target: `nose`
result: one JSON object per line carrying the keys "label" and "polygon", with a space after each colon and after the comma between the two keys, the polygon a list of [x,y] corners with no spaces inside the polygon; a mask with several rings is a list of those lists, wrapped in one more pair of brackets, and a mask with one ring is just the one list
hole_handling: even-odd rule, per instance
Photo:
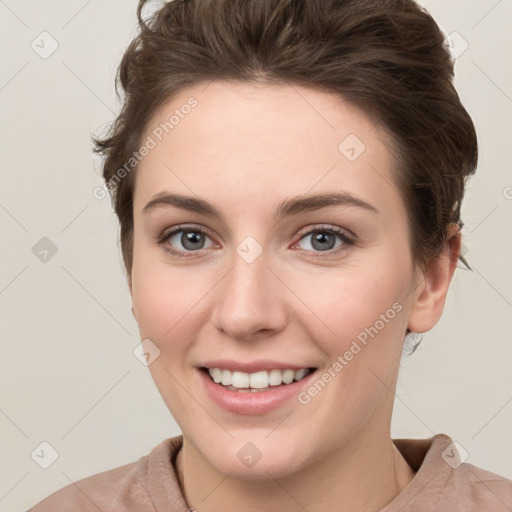
{"label": "nose", "polygon": [[215,327],[231,338],[239,340],[249,340],[261,337],[268,337],[283,330],[287,324],[286,289],[274,270],[270,268],[266,250],[258,258],[250,263],[246,261],[235,252],[232,267],[216,288],[216,300],[213,317]]}

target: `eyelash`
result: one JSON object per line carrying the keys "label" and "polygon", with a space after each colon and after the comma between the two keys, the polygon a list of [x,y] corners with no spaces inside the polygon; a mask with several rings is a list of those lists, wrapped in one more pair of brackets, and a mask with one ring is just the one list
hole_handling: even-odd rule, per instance
{"label": "eyelash", "polygon": [[[303,238],[316,232],[327,233],[338,235],[343,243],[340,247],[326,251],[315,251],[313,258],[314,257],[322,257],[323,254],[327,254],[331,256],[348,249],[356,244],[355,240],[348,237],[345,231],[335,227],[319,225],[314,228],[300,234],[299,242]],[[181,231],[187,232],[188,231],[208,236],[206,232],[198,226],[190,225],[182,225],[178,226],[170,232],[165,232],[157,238],[157,244],[163,246],[164,250],[173,256],[184,258],[193,257],[192,254],[201,251],[177,251],[164,244],[174,235]],[[311,251],[301,250],[302,253],[311,253]]]}

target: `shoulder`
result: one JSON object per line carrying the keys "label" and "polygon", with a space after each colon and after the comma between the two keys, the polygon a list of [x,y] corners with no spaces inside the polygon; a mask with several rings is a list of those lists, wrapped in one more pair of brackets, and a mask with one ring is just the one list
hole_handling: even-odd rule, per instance
{"label": "shoulder", "polygon": [[60,489],[38,503],[28,512],[56,512],[70,510],[77,512],[89,512],[101,510],[105,512],[109,511],[124,512],[130,510],[122,504],[127,503],[134,505],[144,506],[148,512],[154,508],[147,508],[147,495],[137,475],[146,462],[147,455],[135,462],[96,474],[72,483]]}
{"label": "shoulder", "polygon": [[420,512],[439,510],[454,512],[479,512],[483,511],[502,512],[512,512],[512,480],[466,462],[467,452],[448,435],[441,433],[427,439],[395,439],[395,444],[416,474],[411,482],[395,499],[392,503],[381,512],[397,512],[401,511]]}
{"label": "shoulder", "polygon": [[[448,467],[448,474],[442,489],[440,503],[450,505],[454,509],[474,512],[482,510],[491,510],[495,512],[512,512],[512,480],[485,469],[466,462],[467,452],[448,436],[442,434],[437,436],[445,442],[439,444],[439,451],[444,447],[439,458],[443,460],[443,466]],[[437,465],[438,473],[443,472]]]}
{"label": "shoulder", "polygon": [[445,496],[452,496],[456,498],[461,510],[475,511],[486,510],[491,510],[494,512],[508,512],[512,511],[512,480],[499,475],[469,463],[463,463],[458,467],[453,470],[451,476],[446,483],[444,491]]}
{"label": "shoulder", "polygon": [[171,441],[178,438],[173,438],[163,441],[152,449],[150,453],[131,463],[87,477],[72,483],[58,490],[33,506],[28,512],[66,512],[70,510],[77,512],[127,512],[135,510],[143,510],[147,512],[156,511],[147,488],[148,474],[156,461],[167,460],[170,468],[170,461],[168,457],[172,449]]}

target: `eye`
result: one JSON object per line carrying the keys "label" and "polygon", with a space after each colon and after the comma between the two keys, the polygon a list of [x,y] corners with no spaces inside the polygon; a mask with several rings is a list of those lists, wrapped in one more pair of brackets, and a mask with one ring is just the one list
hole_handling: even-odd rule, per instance
{"label": "eye", "polygon": [[[344,231],[338,228],[330,226],[328,227],[318,226],[302,234],[300,241],[296,244],[300,244],[301,241],[310,239],[308,244],[312,249],[306,247],[307,250],[319,253],[326,252],[329,254],[336,254],[341,251],[346,249],[350,246],[354,245],[355,243]],[[336,245],[337,239],[341,241]],[[315,256],[320,256],[320,254],[315,254]]]}
{"label": "eye", "polygon": [[[158,238],[157,243],[163,246],[164,250],[173,256],[182,257],[194,257],[193,253],[212,246],[213,244],[204,246],[206,242],[211,239],[201,227],[197,226],[178,226],[170,231],[165,232]],[[294,245],[299,245],[304,240],[310,239],[309,245],[311,249],[307,247],[305,251],[309,256],[312,252],[315,257],[323,256],[322,252],[331,255],[336,254],[347,249],[351,246],[355,245],[355,240],[351,239],[342,229],[331,226],[318,226],[314,228],[302,233],[299,242]],[[337,240],[340,242],[336,245]]]}
{"label": "eye", "polygon": [[[205,248],[205,241],[210,238],[202,229],[196,226],[179,226],[168,232],[164,232],[158,239],[158,244],[162,245],[165,250],[171,254],[180,257],[187,257],[189,253],[193,253]],[[177,246],[177,249],[172,248]]]}

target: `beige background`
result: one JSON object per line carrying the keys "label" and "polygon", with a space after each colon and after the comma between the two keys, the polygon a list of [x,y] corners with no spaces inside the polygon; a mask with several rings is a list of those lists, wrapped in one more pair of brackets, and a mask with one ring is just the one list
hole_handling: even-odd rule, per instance
{"label": "beige background", "polygon": [[[92,155],[90,135],[102,131],[118,109],[114,93],[114,75],[118,62],[135,29],[135,1],[109,0],[38,1],[0,0],[0,35],[3,52],[0,70],[1,154],[0,224],[3,252],[0,280],[0,303],[2,324],[0,418],[0,512],[23,511],[52,492],[83,477],[137,460],[163,439],[181,433],[158,394],[146,367],[132,354],[139,341],[117,243],[118,227],[108,199],[95,200],[91,191],[100,184],[98,159]],[[463,208],[465,252],[476,271],[457,269],[442,320],[425,338],[415,354],[404,359],[396,397],[392,437],[429,437],[440,431],[449,434],[469,452],[469,462],[512,479],[512,333],[512,241],[510,223],[512,216],[512,176],[509,163],[512,129],[512,73],[510,64],[512,1],[431,0],[423,2],[447,34],[454,32],[461,34],[455,50],[463,50],[463,39],[470,45],[456,60],[457,88],[477,127],[480,141],[480,167],[470,185]],[[60,455],[48,469],[42,469],[30,455],[46,440]],[[39,260],[31,250],[45,236],[58,250],[46,263]],[[59,45],[55,52],[44,60],[31,46],[33,40],[39,52],[51,50],[51,39],[42,32],[46,30]]]}

